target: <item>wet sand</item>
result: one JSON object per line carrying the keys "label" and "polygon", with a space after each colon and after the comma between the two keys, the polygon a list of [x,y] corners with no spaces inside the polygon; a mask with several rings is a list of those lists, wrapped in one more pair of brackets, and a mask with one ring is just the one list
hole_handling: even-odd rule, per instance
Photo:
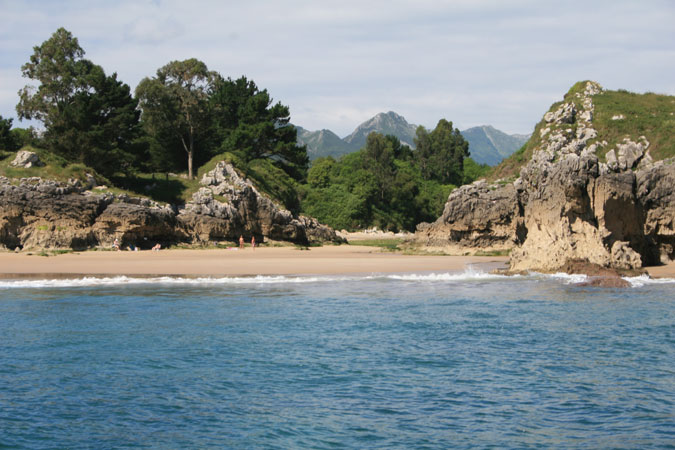
{"label": "wet sand", "polygon": [[307,250],[300,250],[294,247],[267,247],[239,249],[187,250],[174,249],[155,251],[94,251],[47,256],[7,253],[0,254],[0,275],[4,278],[31,278],[41,275],[68,277],[87,275],[103,276],[108,275],[150,276],[157,275],[218,276],[279,275],[396,273],[464,271],[470,264],[479,264],[489,270],[506,266],[509,257],[436,256],[422,255],[406,255],[384,251],[374,247],[351,245],[314,247]]}
{"label": "wet sand", "polygon": [[651,266],[645,268],[651,277],[656,278],[675,278],[675,261],[665,265],[657,266]]}

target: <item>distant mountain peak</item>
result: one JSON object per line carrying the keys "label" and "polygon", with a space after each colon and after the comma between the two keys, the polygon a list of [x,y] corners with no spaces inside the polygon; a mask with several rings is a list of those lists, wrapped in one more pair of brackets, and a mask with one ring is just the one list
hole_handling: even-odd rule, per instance
{"label": "distant mountain peak", "polygon": [[[310,160],[323,156],[331,156],[336,157],[359,150],[365,146],[367,137],[372,132],[378,132],[385,135],[395,135],[402,143],[414,148],[414,142],[417,126],[409,123],[403,116],[393,111],[379,113],[362,123],[349,135],[342,139],[329,130],[308,131],[298,126],[298,142],[307,147]],[[469,149],[471,156],[476,162],[494,165],[520,148],[528,139],[530,135],[508,135],[490,125],[482,125],[460,132],[469,143]]]}
{"label": "distant mountain peak", "polygon": [[359,148],[365,146],[367,136],[372,132],[378,132],[385,135],[393,135],[399,138],[401,142],[411,147],[414,147],[414,139],[417,126],[411,124],[402,116],[392,111],[386,113],[382,112],[375,115],[375,116],[359,125],[350,135],[344,138],[345,141]]}
{"label": "distant mountain peak", "polygon": [[470,128],[460,132],[469,143],[469,147],[470,157],[480,164],[496,165],[516,151],[529,139],[529,135],[509,135],[497,129],[490,125],[483,125]]}

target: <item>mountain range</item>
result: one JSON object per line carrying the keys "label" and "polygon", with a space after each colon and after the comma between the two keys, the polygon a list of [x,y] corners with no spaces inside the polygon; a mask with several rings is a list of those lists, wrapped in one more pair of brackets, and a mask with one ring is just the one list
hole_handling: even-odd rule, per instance
{"label": "mountain range", "polygon": [[[298,143],[307,146],[308,157],[312,160],[321,157],[331,156],[335,158],[359,150],[365,146],[367,136],[372,132],[377,132],[398,137],[402,143],[414,148],[414,142],[417,126],[409,123],[404,117],[391,111],[386,113],[380,113],[361,124],[348,136],[341,138],[332,131],[325,129],[317,131],[310,131],[296,125],[298,132]],[[489,126],[478,126],[460,132],[469,143],[469,149],[472,159],[481,164],[496,165],[516,151],[529,139],[529,135],[508,134]]]}

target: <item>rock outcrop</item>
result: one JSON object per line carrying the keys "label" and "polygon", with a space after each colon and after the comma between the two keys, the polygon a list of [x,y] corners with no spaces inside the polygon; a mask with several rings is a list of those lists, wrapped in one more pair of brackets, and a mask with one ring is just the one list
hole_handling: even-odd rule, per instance
{"label": "rock outcrop", "polygon": [[503,185],[490,185],[484,181],[479,181],[469,185],[462,186],[451,193],[446,204],[441,218],[433,224],[422,223],[418,225],[415,240],[424,247],[437,248],[452,252],[467,253],[478,250],[487,252],[508,250],[514,246],[514,237],[519,234],[516,218],[519,214],[516,188],[511,184]]}
{"label": "rock outcrop", "polygon": [[10,164],[11,166],[16,167],[27,168],[34,167],[38,167],[43,165],[38,156],[37,153],[26,150],[20,150],[17,154],[14,160]]}
{"label": "rock outcrop", "polygon": [[596,153],[598,146],[606,143],[592,143],[598,136],[592,124],[594,113],[593,96],[601,92],[599,84],[588,82],[584,91],[545,115],[539,133],[540,143],[514,183],[489,184],[481,182],[458,189],[451,194],[441,217],[434,224],[420,224],[415,236],[415,242],[420,245],[461,249],[464,254],[483,250],[511,249],[511,271],[557,271],[570,260],[583,260],[600,266],[621,269],[633,269],[675,259],[675,164],[664,162],[653,163],[649,154],[649,142],[642,136],[635,142],[628,138],[606,154],[606,163],[600,161]]}
{"label": "rock outcrop", "polygon": [[249,180],[242,178],[230,164],[223,162],[201,179],[202,187],[187,204],[179,208],[160,204],[145,198],[131,197],[126,195],[98,194],[88,190],[95,181],[85,186],[75,179],[65,184],[33,177],[14,181],[0,176],[0,247],[7,249],[59,249],[66,248],[80,250],[99,246],[110,247],[116,238],[124,245],[132,245],[142,248],[151,248],[156,242],[202,244],[217,241],[235,241],[240,235],[255,236],[259,243],[267,239],[288,241],[305,244],[310,242],[343,241],[332,229],[318,223],[315,219],[294,215],[257,190]]}

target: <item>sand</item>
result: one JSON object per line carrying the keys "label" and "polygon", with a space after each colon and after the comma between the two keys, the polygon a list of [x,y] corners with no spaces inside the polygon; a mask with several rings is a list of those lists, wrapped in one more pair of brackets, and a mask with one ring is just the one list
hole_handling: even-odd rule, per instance
{"label": "sand", "polygon": [[[313,247],[307,250],[300,250],[294,247],[262,247],[252,250],[249,246],[245,249],[182,250],[178,249],[133,252],[127,251],[92,251],[51,256],[23,253],[0,253],[0,278],[75,277],[87,275],[102,276],[118,275],[139,276],[212,276],[294,275],[329,274],[413,273],[418,272],[461,272],[471,265],[486,271],[508,267],[508,257],[409,255],[385,251],[375,247],[352,245]],[[650,275],[659,278],[675,278],[675,262],[667,265],[646,268]]]}
{"label": "sand", "polygon": [[243,250],[234,249],[188,250],[175,249],[155,251],[92,251],[49,256],[7,253],[0,254],[0,276],[7,278],[20,278],[42,276],[122,275],[139,276],[167,275],[214,276],[345,274],[433,272],[463,271],[471,264],[479,264],[488,269],[506,267],[507,257],[486,257],[407,255],[389,252],[373,247],[353,245],[337,246],[312,247],[307,250],[300,250],[294,247],[261,247],[253,250],[249,247]]}

